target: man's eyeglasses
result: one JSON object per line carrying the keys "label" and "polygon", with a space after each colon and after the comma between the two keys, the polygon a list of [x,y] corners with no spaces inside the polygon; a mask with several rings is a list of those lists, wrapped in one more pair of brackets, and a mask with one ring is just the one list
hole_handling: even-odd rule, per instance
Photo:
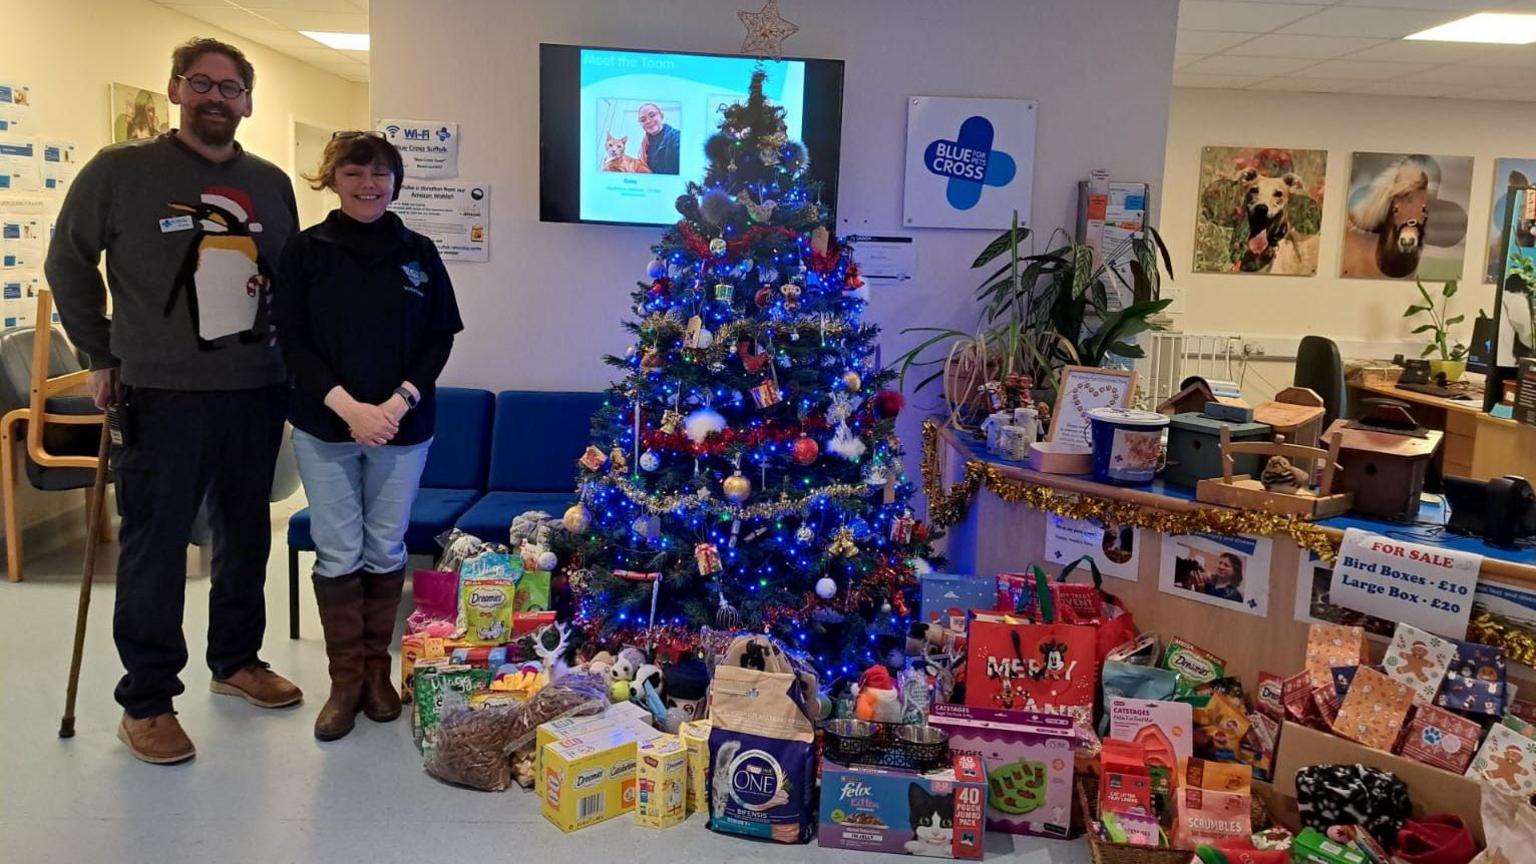
{"label": "man's eyeglasses", "polygon": [[334,132],[332,136],[332,140],[343,140],[364,137],[373,137],[381,139],[385,138],[384,133],[376,130],[345,130]]}
{"label": "man's eyeglasses", "polygon": [[235,99],[251,90],[237,80],[227,79],[215,82],[208,76],[201,74],[197,74],[190,77],[183,75],[174,76],[187,83],[195,93],[202,94],[208,93],[216,86],[220,95],[226,99]]}

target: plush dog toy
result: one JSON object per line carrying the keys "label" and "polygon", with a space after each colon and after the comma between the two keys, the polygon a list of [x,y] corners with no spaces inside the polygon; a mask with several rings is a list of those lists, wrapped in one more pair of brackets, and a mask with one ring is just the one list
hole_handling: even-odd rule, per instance
{"label": "plush dog toy", "polygon": [[902,719],[902,711],[898,694],[888,670],[882,664],[870,667],[861,674],[859,681],[859,688],[855,703],[855,715],[858,719],[872,722],[899,723]]}

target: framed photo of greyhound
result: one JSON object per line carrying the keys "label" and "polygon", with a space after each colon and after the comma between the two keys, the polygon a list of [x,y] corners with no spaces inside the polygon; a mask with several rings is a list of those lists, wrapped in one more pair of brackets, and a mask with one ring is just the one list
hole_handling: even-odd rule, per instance
{"label": "framed photo of greyhound", "polygon": [[1313,276],[1317,270],[1327,157],[1325,150],[1208,146],[1202,148],[1199,178],[1199,201],[1194,248],[1193,272]]}
{"label": "framed photo of greyhound", "polygon": [[1414,154],[1354,152],[1352,162],[1341,258],[1341,276],[1348,278],[1446,280],[1462,278],[1466,249],[1473,157]]}

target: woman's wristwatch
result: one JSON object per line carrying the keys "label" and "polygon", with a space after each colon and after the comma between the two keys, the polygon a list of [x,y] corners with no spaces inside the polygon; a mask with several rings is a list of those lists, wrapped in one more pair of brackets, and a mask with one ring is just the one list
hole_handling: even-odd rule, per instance
{"label": "woman's wristwatch", "polygon": [[398,395],[403,399],[407,406],[408,410],[414,409],[418,405],[419,399],[409,389],[403,386],[399,386],[394,389],[394,394]]}

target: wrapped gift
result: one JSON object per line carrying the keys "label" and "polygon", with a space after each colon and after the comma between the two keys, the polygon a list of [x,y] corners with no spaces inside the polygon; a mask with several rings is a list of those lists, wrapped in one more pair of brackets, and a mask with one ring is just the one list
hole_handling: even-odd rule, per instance
{"label": "wrapped gift", "polygon": [[713,543],[704,542],[696,544],[695,549],[696,562],[701,575],[706,576],[721,572],[723,568],[717,546]]}
{"label": "wrapped gift", "polygon": [[1323,687],[1331,684],[1333,667],[1357,666],[1367,662],[1368,655],[1365,633],[1362,627],[1332,624],[1314,623],[1309,627],[1306,658],[1306,669],[1313,687]]}
{"label": "wrapped gift", "polygon": [[1398,623],[1393,639],[1384,657],[1383,666],[1387,675],[1413,688],[1416,700],[1428,704],[1434,700],[1456,655],[1456,647],[1453,642],[1404,623]]}
{"label": "wrapped gift", "polygon": [[1359,667],[1332,724],[1336,734],[1367,746],[1386,751],[1392,750],[1405,724],[1414,699],[1414,689],[1370,667]]}
{"label": "wrapped gift", "polygon": [[1500,648],[1471,642],[1457,641],[1455,658],[1435,699],[1435,705],[1453,710],[1496,717],[1504,714],[1506,665],[1504,653]]}
{"label": "wrapped gift", "polygon": [[582,456],[579,460],[580,465],[585,469],[592,472],[598,471],[606,464],[608,457],[598,447],[589,445]]}
{"label": "wrapped gift", "polygon": [[779,387],[773,380],[766,380],[751,388],[751,394],[758,408],[763,409],[779,403],[782,399]]}
{"label": "wrapped gift", "polygon": [[1311,701],[1312,705],[1312,713],[1307,722],[1314,727],[1328,731],[1333,731],[1335,722],[1342,706],[1342,699],[1332,687],[1324,685],[1313,690]]}
{"label": "wrapped gift", "polygon": [[929,573],[919,576],[921,621],[942,625],[964,636],[969,611],[986,612],[994,607],[996,595],[994,579],[960,574]]}
{"label": "wrapped gift", "polygon": [[1312,695],[1316,688],[1312,686],[1309,675],[1305,670],[1284,679],[1281,685],[1281,697],[1285,718],[1293,722],[1309,725],[1309,717],[1314,713]]}
{"label": "wrapped gift", "polygon": [[1501,724],[1496,724],[1491,727],[1483,744],[1466,772],[1466,776],[1477,778],[1505,793],[1526,797],[1536,792],[1536,742]]}
{"label": "wrapped gift", "polygon": [[1462,774],[1466,771],[1476,752],[1482,731],[1480,725],[1473,721],[1432,705],[1421,704],[1416,706],[1412,720],[1400,746],[1399,754],[1413,760]]}

